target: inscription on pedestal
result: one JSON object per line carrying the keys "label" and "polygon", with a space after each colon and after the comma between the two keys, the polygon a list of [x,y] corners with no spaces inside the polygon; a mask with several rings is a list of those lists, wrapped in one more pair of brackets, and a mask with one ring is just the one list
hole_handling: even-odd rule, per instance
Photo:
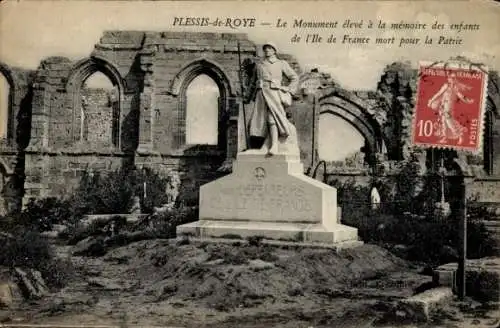
{"label": "inscription on pedestal", "polygon": [[264,183],[254,183],[233,187],[222,187],[217,194],[213,194],[207,197],[207,201],[206,206],[219,212],[249,211],[260,216],[276,215],[281,216],[286,214],[295,216],[309,213],[312,208],[312,204],[303,187],[299,185],[288,185],[276,183],[262,184]]}

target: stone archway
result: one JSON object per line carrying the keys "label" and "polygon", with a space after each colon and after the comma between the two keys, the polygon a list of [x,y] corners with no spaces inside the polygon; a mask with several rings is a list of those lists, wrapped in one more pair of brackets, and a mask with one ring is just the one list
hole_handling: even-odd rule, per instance
{"label": "stone archway", "polygon": [[[384,148],[381,131],[379,126],[375,119],[369,114],[365,108],[347,98],[343,97],[337,93],[333,93],[320,98],[320,105],[319,116],[325,115],[330,114],[341,119],[351,126],[354,134],[361,135],[364,139],[364,145],[362,141],[358,146],[357,152],[364,153],[366,160],[369,164],[373,164],[375,154],[383,152]],[[317,143],[321,142],[319,139]]]}
{"label": "stone archway", "polygon": [[226,72],[222,69],[220,65],[210,60],[204,58],[193,61],[186,65],[177,73],[172,82],[169,90],[171,94],[178,97],[178,107],[179,119],[177,129],[174,133],[175,147],[184,148],[186,141],[187,89],[193,81],[200,76],[205,75],[215,82],[219,90],[218,113],[218,136],[217,149],[225,153],[227,152],[228,128],[228,123],[230,103],[230,98],[234,96],[235,89]]}
{"label": "stone archway", "polygon": [[219,64],[211,60],[204,58],[193,61],[183,67],[176,75],[172,81],[169,92],[173,95],[177,96],[181,95],[184,90],[191,80],[200,74],[205,73],[214,79],[219,85],[221,91],[225,93],[225,97],[235,96],[235,92],[236,88],[230,79],[228,74],[223,70]]}
{"label": "stone archway", "polygon": [[66,86],[66,91],[70,98],[69,100],[72,104],[73,113],[72,114],[72,126],[71,133],[73,142],[80,140],[81,133],[80,129],[82,124],[77,124],[79,120],[83,120],[80,116],[79,111],[84,105],[82,102],[82,91],[84,82],[95,73],[100,72],[106,76],[116,89],[113,102],[116,103],[116,107],[113,107],[113,117],[111,137],[111,142],[115,148],[121,149],[121,112],[122,112],[125,87],[124,81],[116,67],[110,63],[103,59],[95,57],[91,57],[80,61],[73,67]]}

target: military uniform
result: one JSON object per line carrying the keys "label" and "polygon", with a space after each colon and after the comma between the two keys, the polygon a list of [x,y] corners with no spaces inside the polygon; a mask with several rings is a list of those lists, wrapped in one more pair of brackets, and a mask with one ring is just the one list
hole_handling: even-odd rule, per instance
{"label": "military uniform", "polygon": [[[254,108],[250,119],[249,128],[249,132],[250,136],[261,137],[267,137],[268,125],[276,124],[279,137],[288,137],[290,134],[290,123],[286,117],[284,104],[289,106],[291,102],[291,97],[298,85],[298,76],[287,62],[276,57],[264,58],[257,66],[256,72],[257,76]],[[288,86],[282,85],[283,79],[284,74],[290,81]],[[271,45],[275,50],[276,48],[273,44],[269,43],[265,45]]]}

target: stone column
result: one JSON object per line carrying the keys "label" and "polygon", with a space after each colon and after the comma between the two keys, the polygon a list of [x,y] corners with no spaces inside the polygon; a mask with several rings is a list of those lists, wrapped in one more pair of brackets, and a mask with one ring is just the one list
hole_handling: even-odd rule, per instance
{"label": "stone column", "polygon": [[23,208],[30,198],[38,198],[45,197],[47,192],[47,185],[45,182],[48,159],[42,153],[48,149],[49,145],[49,132],[51,99],[51,95],[53,91],[47,84],[42,82],[34,84],[32,108],[32,115],[31,136],[29,144],[26,150],[25,161],[25,173],[26,179],[24,183],[24,194],[22,202]]}
{"label": "stone column", "polygon": [[[8,141],[10,146],[20,146],[16,144],[16,139],[19,121],[16,118],[20,117],[20,113],[24,118],[26,114],[22,111],[22,107],[21,109],[23,99],[28,93],[28,86],[23,83],[16,86],[16,89],[11,97],[12,97],[12,105],[11,112],[8,114],[13,116],[8,118],[8,129],[7,133]],[[13,92],[11,87],[10,92]]]}
{"label": "stone column", "polygon": [[48,148],[49,119],[50,105],[50,97],[51,93],[45,84],[35,84],[34,88],[32,114],[32,119],[31,136],[27,151],[39,151]]}
{"label": "stone column", "polygon": [[49,172],[48,168],[51,158],[38,152],[30,152],[25,155],[25,169],[24,194],[22,204],[23,208],[26,205],[30,198],[42,198],[47,196],[49,192],[48,184]]}
{"label": "stone column", "polygon": [[137,151],[140,152],[151,152],[153,149],[153,131],[154,123],[153,121],[154,117],[153,112],[155,108],[155,89],[153,65],[155,52],[151,51],[142,54],[140,59],[141,63],[141,68],[144,72],[144,86],[143,91],[140,95],[139,134],[139,143]]}

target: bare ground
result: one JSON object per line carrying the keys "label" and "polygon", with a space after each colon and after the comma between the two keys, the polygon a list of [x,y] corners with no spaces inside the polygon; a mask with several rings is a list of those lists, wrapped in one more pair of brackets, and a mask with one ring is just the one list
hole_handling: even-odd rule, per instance
{"label": "bare ground", "polygon": [[[262,245],[214,244],[195,242],[181,244],[174,240],[148,240],[113,249],[104,256],[96,258],[70,256],[77,273],[66,288],[55,292],[40,300],[22,304],[18,309],[0,312],[4,322],[56,324],[145,325],[188,327],[285,327],[348,327],[393,326],[393,323],[378,323],[397,301],[414,294],[419,287],[431,281],[431,277],[418,274],[416,268],[374,244],[336,252],[330,249],[279,247]],[[430,327],[462,327],[469,324],[487,327],[495,323],[492,314],[475,305],[475,311],[469,304],[457,304],[441,310],[440,315]],[[70,247],[58,247],[58,255],[64,257],[70,254]]]}

